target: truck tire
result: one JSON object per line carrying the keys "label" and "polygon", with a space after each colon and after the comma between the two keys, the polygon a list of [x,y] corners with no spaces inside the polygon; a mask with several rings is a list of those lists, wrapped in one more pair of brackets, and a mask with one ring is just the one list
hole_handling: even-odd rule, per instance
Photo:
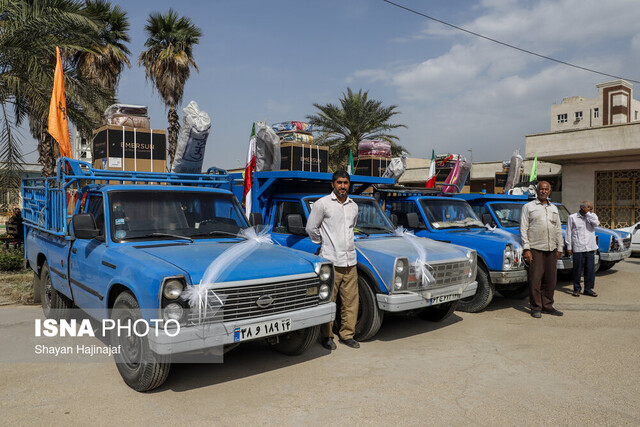
{"label": "truck tire", "polygon": [[476,278],[477,284],[477,290],[475,295],[460,300],[457,307],[458,311],[474,313],[479,312],[485,308],[492,301],[495,291],[488,272],[487,272],[483,266],[478,265]]}
{"label": "truck tire", "polygon": [[277,342],[268,341],[272,349],[280,353],[291,356],[299,355],[305,352],[318,338],[320,331],[320,325],[294,331],[277,337]]}
{"label": "truck tire", "polygon": [[529,287],[528,283],[514,287],[499,289],[498,291],[503,297],[513,299],[523,299],[529,295]]}
{"label": "truck tire", "polygon": [[605,261],[601,261],[600,264],[599,269],[595,271],[606,271],[612,268],[616,263],[617,262]]}
{"label": "truck tire", "polygon": [[[119,335],[117,327],[112,331],[110,339],[111,345],[120,349],[118,353],[114,353],[114,357],[117,368],[123,379],[128,386],[137,391],[147,391],[157,388],[165,382],[170,369],[170,357],[165,355],[158,355],[149,348],[147,336],[138,337],[135,333],[131,337]],[[119,294],[114,303],[111,317],[116,323],[125,324],[129,321],[133,324],[137,320],[142,318],[138,302],[130,292],[125,291]]]}
{"label": "truck tire", "polygon": [[40,304],[42,300],[42,283],[38,274],[34,272],[33,277],[32,283],[33,285],[33,300],[34,304]]}
{"label": "truck tire", "polygon": [[[359,301],[358,314],[354,338],[359,341],[363,341],[371,338],[377,333],[381,326],[384,314],[378,307],[376,296],[367,279],[362,274],[358,274],[358,283]],[[333,326],[333,330],[335,334],[339,333],[341,322],[341,306],[339,296],[336,305],[336,316]]]}
{"label": "truck tire", "polygon": [[70,314],[70,310],[73,304],[71,300],[53,288],[50,272],[47,261],[44,261],[41,271],[39,280],[40,284],[40,298],[45,318],[58,320],[67,318]]}
{"label": "truck tire", "polygon": [[459,300],[453,301],[433,306],[422,309],[417,313],[418,317],[424,320],[435,322],[439,322],[444,320],[452,315],[459,303]]}

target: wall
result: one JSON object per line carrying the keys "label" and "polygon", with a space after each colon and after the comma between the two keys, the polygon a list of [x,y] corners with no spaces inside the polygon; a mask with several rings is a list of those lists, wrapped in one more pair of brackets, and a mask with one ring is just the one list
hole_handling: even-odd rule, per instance
{"label": "wall", "polygon": [[[579,162],[569,162],[564,164],[562,171],[563,188],[560,201],[573,213],[579,210],[580,201],[587,200],[593,201],[595,193],[595,172],[599,171],[633,169],[640,169],[640,156],[632,156],[632,157],[608,159],[606,161],[598,160]],[[551,200],[558,201],[558,198],[553,195]]]}

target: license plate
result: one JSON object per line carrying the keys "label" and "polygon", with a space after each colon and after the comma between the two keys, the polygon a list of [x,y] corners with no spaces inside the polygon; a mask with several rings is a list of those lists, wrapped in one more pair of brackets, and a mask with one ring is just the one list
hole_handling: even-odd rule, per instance
{"label": "license plate", "polygon": [[291,330],[291,319],[288,318],[284,319],[280,319],[272,321],[249,324],[234,328],[234,342],[238,342],[246,340],[253,339],[284,333]]}
{"label": "license plate", "polygon": [[460,294],[449,294],[431,298],[429,301],[430,301],[430,305],[433,305],[440,304],[452,301],[457,300],[460,298]]}

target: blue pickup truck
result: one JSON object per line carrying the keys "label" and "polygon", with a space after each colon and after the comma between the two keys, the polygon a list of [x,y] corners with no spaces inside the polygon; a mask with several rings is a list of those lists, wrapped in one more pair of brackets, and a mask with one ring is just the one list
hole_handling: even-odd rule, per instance
{"label": "blue pickup truck", "polygon": [[[519,235],[519,225],[522,206],[530,200],[528,196],[485,194],[466,194],[462,196],[470,203],[478,215],[486,223],[506,230],[515,234]],[[618,262],[630,256],[631,252],[631,238],[628,232],[610,230],[602,227],[596,227],[595,231],[598,244],[598,252],[596,258],[596,269],[603,271],[609,269]],[[558,274],[567,277],[571,275],[573,268],[572,258],[567,255],[565,250],[563,257],[558,260]],[[566,228],[569,212],[563,204],[555,203],[558,207],[564,235]]]}
{"label": "blue pickup truck", "polygon": [[455,195],[450,197],[443,193],[424,189],[382,189],[378,191],[387,213],[397,220],[397,224],[414,231],[415,235],[471,248],[477,251],[478,263],[476,279],[478,286],[476,295],[461,300],[456,310],[470,312],[480,312],[493,300],[494,291],[498,290],[503,296],[519,298],[528,292],[527,274],[522,257],[522,248],[518,237],[498,229],[489,229],[478,218],[468,203]]}
{"label": "blue pickup truck", "polygon": [[[375,184],[389,185],[394,183],[393,179],[351,175],[351,198],[358,204],[359,212],[356,227],[356,243],[360,307],[356,328],[356,339],[365,340],[374,336],[379,330],[385,312],[401,312],[416,311],[420,317],[434,321],[441,321],[453,313],[460,298],[472,297],[476,291],[476,276],[477,258],[474,250],[401,233],[396,230],[375,199],[361,194]],[[331,192],[331,174],[293,171],[257,172],[252,175],[252,212],[249,219],[271,225],[273,239],[284,246],[315,253],[318,247],[306,236],[305,225],[313,204],[317,200]],[[425,263],[433,278],[432,282],[416,277],[416,267],[419,262]],[[240,199],[242,193],[242,176],[237,173],[234,191]],[[420,258],[421,251],[425,259]]]}
{"label": "blue pickup truck", "polygon": [[65,318],[73,307],[78,307],[97,320],[126,323],[148,321],[164,325],[159,334],[111,333],[111,345],[121,350],[113,355],[119,371],[128,386],[139,391],[150,390],[162,384],[167,377],[173,355],[203,350],[220,352],[248,339],[265,338],[275,350],[291,355],[302,353],[317,339],[320,325],[333,319],[336,305],[330,301],[333,284],[333,265],[320,257],[270,243],[268,236],[254,234],[231,190],[231,177],[222,169],[206,175],[111,171],[92,169],[88,163],[62,158],[57,165],[57,177],[24,180],[22,188],[26,259],[34,274],[34,293],[40,291],[45,317],[58,320]]}

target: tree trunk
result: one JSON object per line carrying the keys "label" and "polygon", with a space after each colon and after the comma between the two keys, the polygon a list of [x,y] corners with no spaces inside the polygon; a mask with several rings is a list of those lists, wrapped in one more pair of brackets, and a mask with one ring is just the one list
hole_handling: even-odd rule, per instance
{"label": "tree trunk", "polygon": [[52,136],[46,132],[43,132],[41,135],[40,142],[38,146],[39,157],[38,162],[43,166],[42,172],[43,177],[51,177],[55,175],[55,169],[57,157],[55,151],[54,146],[57,145]]}
{"label": "tree trunk", "polygon": [[170,106],[168,116],[168,121],[169,125],[168,130],[168,142],[169,146],[168,149],[169,159],[170,157],[169,169],[170,171],[173,164],[177,146],[178,133],[180,128],[179,117],[176,111],[174,106]]}

